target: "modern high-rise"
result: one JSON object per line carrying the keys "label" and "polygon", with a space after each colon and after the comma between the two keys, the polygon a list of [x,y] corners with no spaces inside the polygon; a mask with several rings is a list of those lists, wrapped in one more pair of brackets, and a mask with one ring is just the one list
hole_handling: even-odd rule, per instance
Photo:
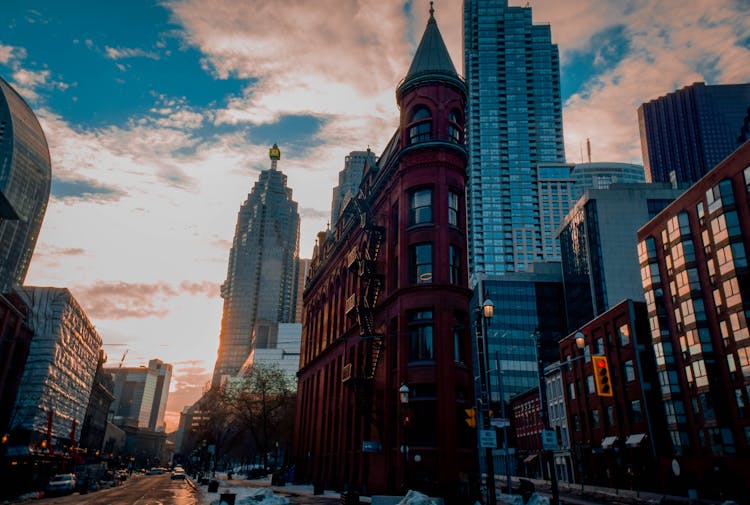
{"label": "modern high-rise", "polygon": [[299,231],[300,221],[297,202],[292,199],[292,189],[287,186],[287,177],[276,168],[281,153],[276,143],[270,150],[271,168],[262,171],[247,199],[240,208],[232,247],[230,253],[227,278],[220,288],[224,303],[218,355],[211,384],[218,386],[223,377],[236,375],[252,351],[252,341],[256,332],[256,323],[262,321],[290,323],[295,321],[297,298]]}
{"label": "modern high-rise", "polygon": [[49,151],[45,136],[37,119],[25,101],[6,81],[0,78],[0,292],[7,292],[11,286],[23,284],[41,227],[49,197],[51,181],[51,167]]}
{"label": "modern high-rise", "polygon": [[750,83],[721,85],[708,85],[698,82],[643,104],[637,109],[643,157],[647,181],[660,182],[694,183],[747,140],[750,123]]}
{"label": "modern high-rise", "polygon": [[110,373],[114,382],[114,391],[115,399],[110,408],[113,415],[113,422],[120,427],[138,428],[164,432],[164,417],[172,371],[172,365],[153,358],[147,366],[134,367],[106,368],[105,371]]}
{"label": "modern high-rise", "polygon": [[34,333],[31,341],[29,354],[24,368],[10,422],[9,451],[22,455],[47,447],[51,451],[62,451],[79,440],[99,360],[102,341],[95,328],[71,293],[66,288],[38,287],[24,287],[16,290],[29,308],[27,323]]}
{"label": "modern high-rise", "polygon": [[643,292],[639,277],[639,270],[636,253],[636,231],[678,197],[683,191],[665,183],[655,184],[637,184],[615,184],[604,190],[591,189],[586,191],[565,218],[558,235],[561,251],[567,318],[570,331],[578,328],[626,298],[643,302]]}
{"label": "modern high-rise", "polygon": [[372,165],[375,161],[375,155],[369,149],[365,151],[353,151],[345,157],[345,166],[343,170],[339,172],[338,179],[338,184],[333,190],[331,213],[331,226],[334,226],[347,202],[357,196],[362,178],[366,162],[369,160]]}
{"label": "modern high-rise", "polygon": [[550,26],[532,24],[532,10],[526,7],[509,7],[505,0],[464,0],[464,72],[468,88],[467,121],[467,144],[469,157],[467,195],[468,214],[469,272],[494,275],[527,270],[531,263],[544,259],[537,183],[538,179],[537,166],[541,163],[565,163],[558,49],[551,41]]}

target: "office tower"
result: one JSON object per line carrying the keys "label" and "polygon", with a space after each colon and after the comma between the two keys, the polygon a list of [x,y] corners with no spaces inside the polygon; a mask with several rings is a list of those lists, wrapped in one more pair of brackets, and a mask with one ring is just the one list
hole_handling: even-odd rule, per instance
{"label": "office tower", "polygon": [[29,354],[33,331],[28,325],[27,321],[28,307],[17,294],[0,294],[0,327],[5,329],[0,335],[0,432],[8,433],[10,417],[15,401],[27,358]]}
{"label": "office tower", "polygon": [[0,78],[0,292],[7,292],[11,286],[23,284],[41,227],[49,196],[51,181],[51,168],[49,151],[45,137],[40,125],[32,111],[23,99],[7,82]]}
{"label": "office tower", "polygon": [[406,76],[395,92],[401,113],[399,126],[375,165],[367,165],[358,196],[345,207],[334,228],[320,233],[312,258],[305,295],[295,434],[296,477],[313,482],[316,487],[329,486],[356,494],[401,494],[408,488],[443,497],[446,503],[470,502],[470,487],[477,475],[477,438],[464,420],[465,410],[473,407],[473,375],[466,250],[464,112],[466,89],[451,60],[432,14]]}
{"label": "office tower", "polygon": [[147,429],[153,431],[163,432],[165,407],[168,396],[172,370],[172,366],[157,359],[151,359],[147,366],[133,367],[105,368],[111,374],[114,382],[114,391],[115,399],[111,406],[114,424],[121,427]]}
{"label": "office tower", "polygon": [[369,149],[366,151],[352,151],[349,155],[345,157],[345,166],[343,170],[339,172],[338,180],[338,184],[333,190],[330,226],[334,226],[347,202],[357,196],[365,165],[368,160],[372,163],[375,163],[375,155]]}
{"label": "office tower", "polygon": [[604,190],[587,190],[566,217],[558,235],[561,250],[568,328],[574,330],[601,314],[625,298],[643,302],[643,292],[639,277],[639,270],[636,252],[636,231],[678,197],[683,192],[664,183],[645,184],[615,184]]}
{"label": "office tower", "polygon": [[606,189],[613,183],[640,183],[645,182],[643,166],[625,163],[595,162],[576,164],[542,163],[537,166],[539,205],[543,250],[542,261],[561,261],[560,250],[557,238],[557,232],[564,218],[580,196],[588,189]]}
{"label": "office tower", "polygon": [[[492,372],[488,373],[491,392],[490,399],[496,406],[502,400],[507,401],[512,397],[538,385],[537,353],[543,363],[557,362],[558,354],[557,341],[567,333],[561,268],[559,262],[536,263],[531,270],[494,277],[487,276],[477,287],[483,294],[483,299],[490,299],[494,305],[494,314],[488,323],[488,355]],[[476,306],[479,302],[475,298],[472,303]]]}
{"label": "office tower", "polygon": [[746,140],[750,123],[750,83],[723,85],[708,85],[698,82],[643,104],[637,109],[643,158],[648,182],[660,182],[695,183]]}
{"label": "office tower", "polygon": [[470,274],[502,275],[507,272],[528,270],[530,263],[544,259],[537,184],[538,178],[537,166],[541,163],[565,163],[564,155],[558,48],[551,41],[550,27],[546,25],[533,25],[531,8],[509,7],[507,1],[489,0],[464,0],[464,72],[469,92],[467,108],[467,143],[469,158],[467,196],[468,214],[469,268]]}
{"label": "office tower", "polygon": [[570,176],[574,182],[574,189],[573,193],[574,201],[581,197],[586,190],[593,189],[607,189],[613,184],[641,183],[646,182],[643,166],[635,164],[608,162],[591,162],[587,163],[574,164]]}
{"label": "office tower", "polygon": [[[663,462],[678,460],[681,476],[679,494],[686,494],[685,485],[707,498],[740,500],[746,496],[750,473],[750,393],[748,378],[750,374],[750,333],[747,326],[750,315],[750,278],[748,259],[750,255],[750,141],[745,143],[702,178],[662,212],[638,230],[638,255],[650,326],[650,343],[656,356],[658,384],[654,387],[660,392],[670,443],[662,456]],[[662,477],[668,477],[669,465],[663,465]]]}
{"label": "office tower", "polygon": [[268,367],[279,367],[294,385],[297,381],[296,374],[299,368],[301,340],[302,327],[300,323],[287,323],[269,322],[263,327],[268,343],[264,345],[255,345],[238,374],[240,378],[250,372],[253,366],[259,364]]}
{"label": "office tower", "polygon": [[29,308],[27,323],[34,331],[28,356],[19,387],[10,423],[10,437],[7,447],[26,448],[18,455],[45,448],[59,452],[77,444],[85,416],[101,350],[102,340],[78,303],[66,288],[34,287],[23,287],[17,291],[24,299]]}
{"label": "office tower", "polygon": [[212,381],[213,386],[219,385],[223,377],[236,375],[252,350],[252,341],[258,321],[283,322],[294,322],[296,311],[297,279],[297,261],[299,245],[299,217],[297,204],[292,198],[292,189],[287,187],[287,177],[276,168],[281,152],[275,143],[270,150],[271,168],[263,171],[248,197],[239,210],[233,243],[230,253],[227,277],[220,290],[224,303],[218,355]]}

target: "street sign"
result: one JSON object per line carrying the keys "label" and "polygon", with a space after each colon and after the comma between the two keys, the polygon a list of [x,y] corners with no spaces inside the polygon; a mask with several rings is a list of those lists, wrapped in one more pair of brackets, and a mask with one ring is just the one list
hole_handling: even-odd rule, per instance
{"label": "street sign", "polygon": [[496,448],[497,444],[496,431],[493,429],[489,430],[480,430],[479,434],[480,448]]}
{"label": "street sign", "polygon": [[498,428],[502,428],[509,427],[510,423],[509,419],[505,418],[491,418],[490,420],[491,426]]}
{"label": "street sign", "polygon": [[544,450],[558,450],[559,448],[557,440],[556,432],[553,430],[543,430],[542,433],[542,445]]}
{"label": "street sign", "polygon": [[366,441],[366,440],[362,442],[362,451],[365,453],[376,453],[381,451],[382,447],[380,443],[376,441]]}

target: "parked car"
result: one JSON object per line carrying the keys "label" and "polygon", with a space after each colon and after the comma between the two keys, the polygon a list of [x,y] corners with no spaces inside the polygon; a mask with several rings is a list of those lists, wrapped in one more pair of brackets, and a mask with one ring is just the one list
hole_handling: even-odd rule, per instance
{"label": "parked car", "polygon": [[165,469],[160,467],[154,467],[152,468],[146,472],[146,475],[160,475],[164,473],[165,473]]}
{"label": "parked car", "polygon": [[172,472],[171,477],[169,477],[173,480],[183,480],[187,478],[185,471],[180,467],[176,467]]}
{"label": "parked car", "polygon": [[45,489],[45,495],[48,496],[72,494],[76,487],[76,478],[74,474],[71,473],[67,474],[59,474],[52,477]]}

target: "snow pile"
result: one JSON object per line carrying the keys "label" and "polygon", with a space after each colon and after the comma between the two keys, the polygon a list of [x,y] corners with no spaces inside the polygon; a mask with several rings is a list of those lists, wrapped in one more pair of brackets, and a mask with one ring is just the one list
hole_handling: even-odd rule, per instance
{"label": "snow pile", "polygon": [[524,502],[522,496],[518,494],[512,495],[513,496],[500,493],[498,496],[498,500],[509,505],[549,505],[549,498],[535,493],[531,495],[531,497],[528,502]]}
{"label": "snow pile", "polygon": [[433,499],[417,491],[409,490],[403,499],[399,503],[398,505],[440,505],[438,500]]}
{"label": "snow pile", "polygon": [[[237,505],[289,505],[290,503],[289,499],[284,497],[274,495],[273,491],[269,488],[252,488],[247,490],[243,489],[242,495],[236,502]],[[211,501],[211,505],[222,505],[221,501],[219,499]]]}

